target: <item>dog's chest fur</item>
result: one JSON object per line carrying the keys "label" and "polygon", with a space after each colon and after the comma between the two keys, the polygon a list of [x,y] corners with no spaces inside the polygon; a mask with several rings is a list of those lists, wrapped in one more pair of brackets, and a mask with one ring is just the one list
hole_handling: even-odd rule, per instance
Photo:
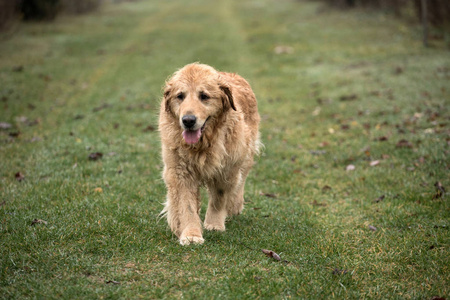
{"label": "dog's chest fur", "polygon": [[[215,132],[214,135],[205,132],[203,144],[205,148],[195,149],[188,147],[180,147],[176,150],[177,155],[180,159],[180,169],[182,169],[197,180],[201,182],[205,182],[213,179],[217,179],[221,178],[226,179],[229,171],[246,159],[252,154],[248,146],[243,143],[241,144],[236,143],[237,138],[233,143],[230,139],[241,133],[241,128],[236,128],[239,123],[228,127],[224,130]],[[222,143],[215,142],[217,140],[222,141]]]}

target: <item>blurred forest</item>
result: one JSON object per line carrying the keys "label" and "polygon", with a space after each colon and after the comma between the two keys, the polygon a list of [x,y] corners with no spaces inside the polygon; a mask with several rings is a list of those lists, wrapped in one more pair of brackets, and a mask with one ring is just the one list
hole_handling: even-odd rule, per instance
{"label": "blurred forest", "polygon": [[426,16],[429,23],[435,26],[441,27],[448,26],[450,22],[450,1],[446,0],[321,0],[329,5],[341,8],[366,7],[366,8],[390,11],[398,16],[409,17],[413,14],[420,22],[422,19],[422,11],[424,7],[427,11]]}
{"label": "blurred forest", "polygon": [[5,28],[13,22],[19,20],[27,21],[31,20],[42,21],[50,21],[56,18],[59,13],[80,14],[89,12],[97,9],[103,1],[101,0],[0,0],[0,30]]}
{"label": "blurred forest", "polygon": [[[367,9],[380,10],[385,12],[394,14],[396,17],[400,17],[412,25],[420,23],[423,29],[423,42],[424,46],[428,46],[428,40],[432,38],[435,39],[446,39],[446,35],[450,32],[450,0],[317,0],[323,2],[330,6],[342,9],[350,9],[360,7]],[[434,29],[434,33],[430,34],[429,26]]]}
{"label": "blurred forest", "polygon": [[[431,36],[432,38],[445,39],[445,33],[450,31],[450,0],[315,0],[323,2],[325,5],[339,9],[345,9],[362,8],[370,10],[376,10],[394,14],[398,17],[404,18],[406,22],[412,26],[416,26],[420,23],[423,28],[423,34],[424,44],[426,45],[429,38],[429,27],[440,32]],[[59,13],[82,14],[98,9],[104,1],[113,1],[118,2],[131,0],[0,0],[0,31],[17,21],[50,21],[56,18]]]}

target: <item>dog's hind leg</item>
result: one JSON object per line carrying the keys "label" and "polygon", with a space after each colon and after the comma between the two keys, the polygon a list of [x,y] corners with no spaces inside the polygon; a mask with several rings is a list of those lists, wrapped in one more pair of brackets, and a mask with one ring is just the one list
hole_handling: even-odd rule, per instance
{"label": "dog's hind leg", "polygon": [[227,216],[237,215],[241,214],[243,210],[244,206],[244,192],[246,179],[253,164],[252,159],[246,162],[248,163],[243,164],[239,170],[239,175],[237,178],[233,187],[232,197],[229,198],[226,204],[227,206]]}
{"label": "dog's hind leg", "polygon": [[228,191],[226,191],[224,187],[218,185],[216,181],[214,181],[207,184],[209,195],[210,197],[204,223],[205,229],[210,230],[225,231],[225,220],[227,216],[226,199]]}

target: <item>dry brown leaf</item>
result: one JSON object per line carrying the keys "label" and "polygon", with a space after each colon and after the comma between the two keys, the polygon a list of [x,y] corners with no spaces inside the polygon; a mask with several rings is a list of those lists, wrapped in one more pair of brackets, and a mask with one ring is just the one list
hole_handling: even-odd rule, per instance
{"label": "dry brown leaf", "polygon": [[47,221],[40,219],[34,219],[31,224],[31,226],[33,226],[37,224],[42,224],[47,225]]}
{"label": "dry brown leaf", "polygon": [[323,206],[324,207],[328,205],[325,203],[320,203],[316,201],[318,200],[313,200],[315,201],[311,202],[311,205],[316,206]]}
{"label": "dry brown leaf", "polygon": [[433,196],[432,200],[433,198],[433,200],[441,198],[445,193],[446,191],[442,184],[439,181],[434,184],[434,185],[436,188],[436,194]]}
{"label": "dry brown leaf", "polygon": [[408,141],[404,139],[403,139],[399,141],[398,142],[396,145],[397,148],[413,148],[413,144]]}
{"label": "dry brown leaf", "polygon": [[358,96],[355,94],[352,94],[348,95],[344,95],[339,98],[340,101],[352,101],[358,99]]}
{"label": "dry brown leaf", "polygon": [[385,195],[382,195],[373,201],[376,203],[377,203],[381,201],[385,198]]}
{"label": "dry brown leaf", "polygon": [[25,177],[21,172],[17,172],[16,174],[15,172],[15,177],[18,182],[19,180],[19,182],[24,180],[25,178]]}
{"label": "dry brown leaf", "polygon": [[343,275],[349,272],[348,270],[344,270],[336,268],[332,271],[333,276],[334,275]]}
{"label": "dry brown leaf", "polygon": [[102,158],[103,154],[104,153],[98,152],[93,152],[95,153],[90,153],[88,157],[90,161],[91,160],[95,160],[94,161],[99,159]]}
{"label": "dry brown leaf", "polygon": [[274,52],[277,54],[292,54],[294,52],[294,48],[293,47],[280,45],[275,47]]}
{"label": "dry brown leaf", "polygon": [[370,164],[370,166],[373,166],[371,167],[379,165],[380,161],[378,160],[374,160],[376,161],[371,161]]}
{"label": "dry brown leaf", "polygon": [[9,129],[13,126],[9,123],[3,122],[0,122],[0,129]]}
{"label": "dry brown leaf", "polygon": [[262,196],[266,196],[267,197],[276,199],[277,197],[277,195],[272,193],[268,193],[260,192],[261,197]]}
{"label": "dry brown leaf", "polygon": [[279,255],[271,250],[261,249],[263,253],[267,256],[272,258],[278,261],[281,261],[281,259]]}
{"label": "dry brown leaf", "polygon": [[146,132],[151,132],[155,131],[155,127],[151,125],[149,125],[141,131]]}

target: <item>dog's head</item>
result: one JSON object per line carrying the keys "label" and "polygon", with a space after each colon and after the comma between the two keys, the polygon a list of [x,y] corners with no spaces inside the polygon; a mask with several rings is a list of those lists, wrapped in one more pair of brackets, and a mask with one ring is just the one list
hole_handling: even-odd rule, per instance
{"label": "dog's head", "polygon": [[177,120],[182,130],[182,134],[185,142],[192,145],[197,143],[200,139],[204,130],[222,115],[231,109],[236,110],[231,89],[229,85],[221,79],[220,74],[214,68],[202,64],[194,63],[186,66],[174,73],[165,84],[163,104],[165,112]]}

